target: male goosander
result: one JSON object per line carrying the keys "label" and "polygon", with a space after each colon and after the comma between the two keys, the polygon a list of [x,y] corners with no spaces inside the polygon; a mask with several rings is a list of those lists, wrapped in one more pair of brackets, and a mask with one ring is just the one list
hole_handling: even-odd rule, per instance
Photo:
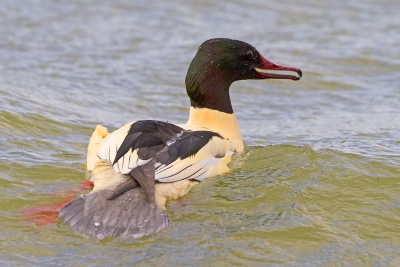
{"label": "male goosander", "polygon": [[[93,190],[89,193],[81,196],[69,203],[60,211],[59,218],[69,227],[87,236],[102,239],[106,237],[140,237],[158,232],[168,226],[168,216],[165,205],[168,199],[175,199],[184,195],[196,184],[205,178],[229,172],[228,164],[231,160],[231,155],[235,152],[243,150],[244,146],[236,117],[233,112],[229,94],[230,85],[235,81],[249,79],[282,79],[299,80],[303,74],[299,68],[278,66],[267,60],[251,45],[241,41],[222,38],[207,40],[199,48],[189,67],[185,81],[187,93],[191,103],[189,119],[186,124],[176,125],[164,121],[146,120],[131,122],[110,134],[101,126],[97,126],[90,140],[88,148],[87,168],[92,171]],[[282,71],[295,72],[292,74],[283,74]]]}

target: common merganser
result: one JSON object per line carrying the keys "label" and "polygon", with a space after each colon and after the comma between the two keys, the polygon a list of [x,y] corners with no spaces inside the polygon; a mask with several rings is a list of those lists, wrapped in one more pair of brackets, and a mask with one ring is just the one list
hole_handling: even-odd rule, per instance
{"label": "common merganser", "polygon": [[[60,211],[59,218],[69,227],[87,236],[102,239],[106,237],[140,237],[158,232],[168,226],[168,216],[165,205],[168,199],[175,199],[184,195],[195,185],[205,178],[229,172],[228,164],[234,152],[242,151],[244,147],[241,133],[230,101],[229,90],[231,84],[235,81],[249,79],[282,79],[299,80],[303,74],[299,68],[279,66],[267,60],[251,45],[241,41],[223,38],[207,40],[199,48],[189,67],[185,81],[187,93],[191,103],[189,119],[186,124],[176,125],[164,121],[146,120],[131,122],[109,134],[106,128],[98,125],[91,138],[88,146],[87,169],[92,171],[93,191],[79,197],[68,204]],[[294,72],[292,76],[279,71]]]}

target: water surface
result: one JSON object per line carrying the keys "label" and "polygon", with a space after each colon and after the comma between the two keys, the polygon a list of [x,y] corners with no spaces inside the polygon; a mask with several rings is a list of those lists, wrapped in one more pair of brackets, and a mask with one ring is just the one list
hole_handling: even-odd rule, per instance
{"label": "water surface", "polygon": [[[0,190],[2,198],[0,205],[0,265],[5,266],[49,265],[78,266],[115,265],[121,266],[160,264],[170,266],[266,266],[400,266],[400,116],[400,30],[399,2],[395,1],[290,1],[173,1],[154,3],[146,1],[20,1],[5,0],[0,7]],[[54,205],[65,200],[68,189],[78,187],[85,179],[85,162],[87,142],[95,126],[99,124],[115,129],[132,120],[159,119],[177,123],[186,123],[189,103],[184,87],[186,70],[199,45],[208,38],[230,37],[251,43],[268,59],[278,64],[302,68],[304,75],[302,81],[243,81],[234,83],[231,89],[232,102],[246,143],[245,151],[235,156],[230,173],[204,181],[183,198],[169,203],[170,226],[160,233],[139,239],[111,239],[100,241],[86,238],[55,223],[39,226],[25,218],[21,212],[34,206]]]}

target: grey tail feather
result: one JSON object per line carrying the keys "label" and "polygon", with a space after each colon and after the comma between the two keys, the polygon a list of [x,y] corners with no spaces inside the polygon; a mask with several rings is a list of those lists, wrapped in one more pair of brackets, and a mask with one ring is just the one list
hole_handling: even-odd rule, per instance
{"label": "grey tail feather", "polygon": [[164,229],[168,226],[168,214],[163,208],[159,207],[154,203],[149,203],[141,188],[135,188],[124,192],[111,200],[106,200],[111,190],[104,190],[81,196],[69,203],[61,209],[58,218],[70,228],[91,238],[95,237],[101,239],[108,237],[116,237],[120,236],[124,238],[130,237],[137,238],[156,233]]}

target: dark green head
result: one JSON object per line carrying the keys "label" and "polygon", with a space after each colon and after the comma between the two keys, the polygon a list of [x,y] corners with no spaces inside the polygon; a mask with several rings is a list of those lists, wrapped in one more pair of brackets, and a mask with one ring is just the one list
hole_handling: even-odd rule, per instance
{"label": "dark green head", "polygon": [[[302,75],[301,70],[296,68],[279,66],[272,63],[267,60],[251,45],[241,41],[223,38],[211,39],[203,43],[199,48],[196,55],[190,64],[185,81],[186,85],[186,89],[191,101],[191,105],[196,108],[207,108],[217,110],[228,113],[233,113],[229,95],[229,87],[235,81],[249,79],[266,79],[270,78],[299,80]],[[289,71],[296,72],[297,75],[278,74],[277,71]]]}

